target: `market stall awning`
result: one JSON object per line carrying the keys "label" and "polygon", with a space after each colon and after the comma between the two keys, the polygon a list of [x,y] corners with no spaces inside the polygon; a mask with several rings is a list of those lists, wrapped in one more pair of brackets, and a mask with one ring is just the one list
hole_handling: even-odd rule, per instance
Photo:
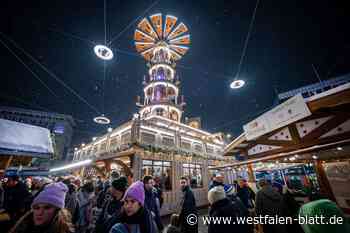
{"label": "market stall awning", "polygon": [[53,153],[53,146],[49,130],[45,128],[40,127],[22,123],[11,121],[3,119],[0,119],[0,156],[25,156],[32,157],[49,158]]}

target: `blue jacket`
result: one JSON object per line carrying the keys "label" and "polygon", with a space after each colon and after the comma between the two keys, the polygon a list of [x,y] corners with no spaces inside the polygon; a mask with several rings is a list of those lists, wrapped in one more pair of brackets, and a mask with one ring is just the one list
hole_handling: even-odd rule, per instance
{"label": "blue jacket", "polygon": [[121,223],[117,223],[119,224],[114,225],[111,230],[110,233],[141,233],[140,230],[140,228],[138,224],[133,224],[129,226],[131,226],[131,230],[129,232],[126,225]]}

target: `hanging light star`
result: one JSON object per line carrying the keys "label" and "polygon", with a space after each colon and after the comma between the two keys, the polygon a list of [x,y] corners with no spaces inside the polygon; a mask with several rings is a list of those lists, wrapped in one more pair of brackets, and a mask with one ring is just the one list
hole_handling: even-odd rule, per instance
{"label": "hanging light star", "polygon": [[111,60],[114,56],[114,55],[111,49],[104,45],[97,45],[94,47],[94,51],[96,55],[100,58],[104,60]]}
{"label": "hanging light star", "polygon": [[103,115],[96,117],[93,119],[95,123],[99,124],[103,124],[105,125],[110,123],[110,119],[109,119]]}
{"label": "hanging light star", "polygon": [[238,89],[243,87],[245,85],[245,81],[243,80],[235,80],[230,84],[230,88],[234,89]]}

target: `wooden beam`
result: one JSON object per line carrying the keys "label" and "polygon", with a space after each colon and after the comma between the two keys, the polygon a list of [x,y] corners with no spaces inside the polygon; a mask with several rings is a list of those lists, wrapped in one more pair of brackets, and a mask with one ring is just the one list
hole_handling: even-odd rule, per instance
{"label": "wooden beam", "polygon": [[317,138],[313,140],[305,141],[301,143],[286,147],[272,150],[270,151],[265,152],[247,156],[249,159],[258,158],[280,153],[288,152],[309,147],[316,145],[319,145],[331,143],[343,140],[348,139],[350,138],[350,132],[345,132],[345,133],[324,138]]}
{"label": "wooden beam", "polygon": [[249,164],[253,164],[259,162],[273,161],[284,158],[288,158],[290,156],[294,155],[295,153],[302,154],[311,153],[326,150],[333,149],[338,146],[342,146],[349,145],[350,141],[349,134],[347,138],[343,140],[339,140],[335,142],[330,143],[321,145],[313,146],[289,152],[274,154],[268,156],[256,158],[249,158],[248,160],[237,162],[227,164],[209,168],[214,169],[233,168]]}
{"label": "wooden beam", "polygon": [[337,201],[333,192],[330,184],[323,166],[322,162],[318,160],[317,159],[314,163],[314,166],[317,177],[320,187],[320,193],[326,196],[331,200],[335,202]]}
{"label": "wooden beam", "polygon": [[306,140],[318,139],[320,137],[324,134],[335,128],[346,121],[350,119],[348,115],[336,115],[336,116],[329,120],[324,123],[317,128],[312,131],[308,134],[303,137],[303,141]]}
{"label": "wooden beam", "polygon": [[256,144],[260,144],[272,146],[289,146],[295,144],[291,141],[283,140],[270,140],[262,139],[258,139],[254,142],[256,142]]}
{"label": "wooden beam", "polygon": [[257,145],[258,144],[262,144],[280,146],[288,146],[294,143],[290,142],[292,141],[280,140],[271,140],[267,139],[269,138],[286,127],[282,127],[259,137],[258,138],[247,142],[249,145],[246,147],[247,149],[248,150]]}
{"label": "wooden beam", "polygon": [[296,124],[294,123],[288,126],[292,139],[292,141],[295,143],[293,144],[297,144],[301,142],[301,140],[300,136],[296,127]]}
{"label": "wooden beam", "polygon": [[307,104],[311,112],[314,112],[322,108],[333,107],[341,105],[349,104],[350,102],[350,91],[348,88],[347,90],[328,96],[309,102]]}

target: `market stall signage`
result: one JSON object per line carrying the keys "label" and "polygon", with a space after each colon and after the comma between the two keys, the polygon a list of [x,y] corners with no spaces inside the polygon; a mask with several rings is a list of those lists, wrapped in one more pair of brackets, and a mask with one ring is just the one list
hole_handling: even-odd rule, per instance
{"label": "market stall signage", "polygon": [[260,136],[270,132],[276,129],[283,127],[306,117],[312,115],[304,99],[300,93],[279,105],[252,121],[243,126],[245,134],[247,140],[251,140],[255,139]]}

